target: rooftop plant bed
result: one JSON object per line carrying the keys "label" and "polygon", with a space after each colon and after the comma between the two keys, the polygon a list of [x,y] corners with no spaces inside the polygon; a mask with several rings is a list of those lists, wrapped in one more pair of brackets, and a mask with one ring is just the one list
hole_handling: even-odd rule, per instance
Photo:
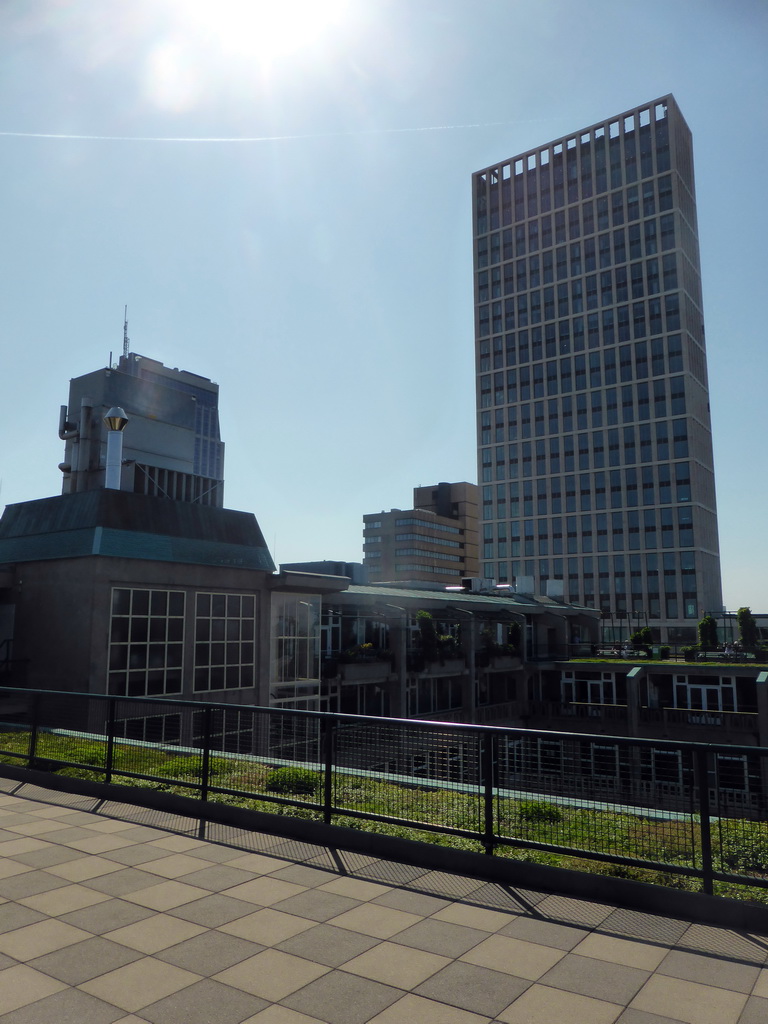
{"label": "rooftop plant bed", "polygon": [[[574,801],[555,803],[539,797],[504,796],[504,790],[495,799],[497,833],[542,846],[567,847],[585,854],[564,854],[537,849],[499,845],[495,852],[503,857],[640,880],[695,891],[700,888],[700,879],[661,870],[650,870],[631,863],[632,858],[691,868],[701,848],[698,822],[683,816],[612,811],[580,805]],[[409,822],[480,832],[483,824],[483,806],[476,787],[415,780],[405,782],[374,773],[340,772],[333,773],[334,824],[463,849],[481,851],[481,842],[470,837],[424,830]],[[323,774],[308,767],[282,766],[258,758],[226,754],[210,756],[211,799],[255,810],[322,820]],[[193,796],[200,776],[202,753],[157,748],[149,744],[117,741],[114,746],[114,783]],[[106,758],[106,741],[40,732],[38,738],[35,766],[63,775],[101,781]],[[716,821],[721,870],[768,878],[768,823],[722,818]],[[0,763],[23,764],[30,737],[25,731],[0,732]],[[768,888],[715,882],[716,894],[768,904]],[[589,853],[626,857],[630,863],[620,864],[590,860]],[[344,813],[343,808],[403,821],[370,821]],[[137,773],[145,778],[121,777],[120,771]]]}

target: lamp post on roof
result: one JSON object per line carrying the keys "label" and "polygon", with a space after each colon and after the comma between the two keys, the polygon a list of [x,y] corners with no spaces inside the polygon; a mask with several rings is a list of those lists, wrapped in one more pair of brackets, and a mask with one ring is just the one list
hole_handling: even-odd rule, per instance
{"label": "lamp post on roof", "polygon": [[103,421],[107,428],[107,440],[105,489],[121,489],[121,477],[123,442],[123,432],[128,422],[128,418],[124,410],[120,407],[112,407],[105,415]]}

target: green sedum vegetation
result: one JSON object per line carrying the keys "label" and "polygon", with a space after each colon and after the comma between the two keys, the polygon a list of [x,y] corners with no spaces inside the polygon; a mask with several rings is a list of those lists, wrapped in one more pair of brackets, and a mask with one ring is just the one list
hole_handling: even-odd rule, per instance
{"label": "green sedum vegetation", "polygon": [[[683,867],[699,867],[701,846],[698,822],[685,818],[648,818],[635,813],[595,809],[537,799],[496,796],[494,825],[499,834],[544,848],[498,845],[495,854],[506,858],[628,878],[695,891],[700,889],[700,879],[666,871],[590,860],[589,853],[612,855]],[[479,834],[483,827],[483,802],[478,792],[433,787],[380,776],[335,772],[333,776],[334,824],[464,850],[483,850],[480,838],[420,828],[410,822]],[[301,767],[279,766],[233,755],[209,758],[210,786],[239,791],[238,795],[213,792],[209,798],[248,809],[321,820],[322,774]],[[200,780],[202,755],[119,741],[114,744],[114,772],[134,772],[147,778],[113,775],[113,783],[189,795]],[[768,823],[736,819],[716,819],[712,826],[712,845],[719,854],[720,869],[768,880]],[[102,781],[107,744],[90,739],[41,732],[38,736],[36,766],[67,776]],[[21,731],[0,732],[0,763],[25,764],[30,734]],[[716,894],[768,904],[768,888],[716,882]],[[371,821],[343,811],[389,816],[394,822]],[[285,799],[292,794],[318,806],[292,807]],[[570,848],[575,853],[561,854],[545,847]]]}

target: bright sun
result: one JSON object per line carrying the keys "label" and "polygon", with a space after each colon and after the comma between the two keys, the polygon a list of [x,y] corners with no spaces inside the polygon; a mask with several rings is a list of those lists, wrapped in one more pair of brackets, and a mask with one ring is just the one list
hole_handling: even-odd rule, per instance
{"label": "bright sun", "polygon": [[343,25],[351,0],[176,0],[176,14],[181,31],[198,37],[198,41],[227,57],[252,57],[256,60],[272,63],[285,56],[330,42],[337,29]]}

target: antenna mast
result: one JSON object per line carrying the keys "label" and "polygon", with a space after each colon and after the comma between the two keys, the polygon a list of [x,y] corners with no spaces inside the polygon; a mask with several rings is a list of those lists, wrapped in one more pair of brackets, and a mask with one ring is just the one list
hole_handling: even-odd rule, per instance
{"label": "antenna mast", "polygon": [[128,321],[127,318],[127,304],[124,309],[124,323],[123,346],[123,356],[127,357],[129,353]]}

